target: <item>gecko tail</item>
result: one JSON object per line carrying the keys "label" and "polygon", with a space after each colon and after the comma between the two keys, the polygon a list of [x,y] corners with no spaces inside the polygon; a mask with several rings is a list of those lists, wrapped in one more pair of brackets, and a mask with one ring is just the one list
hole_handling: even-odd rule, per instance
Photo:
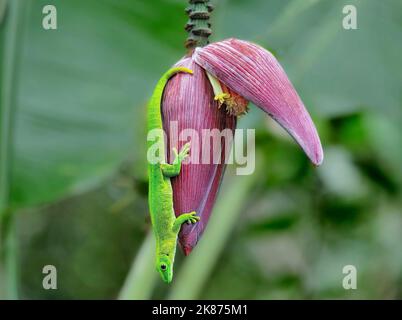
{"label": "gecko tail", "polygon": [[173,76],[178,73],[184,73],[193,74],[193,72],[191,69],[184,67],[174,67],[170,69],[162,76],[163,79],[168,80]]}

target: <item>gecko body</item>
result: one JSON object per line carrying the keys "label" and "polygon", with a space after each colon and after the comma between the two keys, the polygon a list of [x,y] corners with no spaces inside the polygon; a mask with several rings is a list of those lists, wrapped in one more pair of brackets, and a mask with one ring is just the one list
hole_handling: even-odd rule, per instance
{"label": "gecko body", "polygon": [[[191,223],[196,223],[199,219],[195,212],[184,213],[176,218],[173,206],[173,193],[170,179],[175,176],[179,175],[182,161],[187,157],[190,149],[189,143],[185,144],[179,152],[174,148],[175,159],[171,165],[165,162],[165,148],[163,138],[160,134],[158,144],[158,158],[163,159],[159,161],[148,161],[149,191],[148,197],[151,220],[154,234],[156,241],[156,268],[165,282],[170,283],[173,277],[173,267],[176,250],[178,234],[181,226],[184,222]],[[164,89],[169,79],[174,75],[180,72],[192,74],[191,70],[181,67],[177,67],[169,70],[162,76],[157,85],[148,106],[148,132],[155,129],[163,131],[163,127],[161,111],[162,98]],[[156,142],[148,140],[148,151]]]}

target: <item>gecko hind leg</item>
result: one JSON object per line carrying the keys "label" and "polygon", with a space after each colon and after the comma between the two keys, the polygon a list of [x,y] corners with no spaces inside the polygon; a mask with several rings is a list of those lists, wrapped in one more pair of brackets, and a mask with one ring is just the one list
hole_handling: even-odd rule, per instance
{"label": "gecko hind leg", "polygon": [[195,211],[191,211],[193,212],[187,213],[181,214],[181,215],[177,217],[174,223],[172,228],[174,232],[179,232],[180,228],[183,223],[194,224],[200,220],[200,216],[196,216],[196,212]]}

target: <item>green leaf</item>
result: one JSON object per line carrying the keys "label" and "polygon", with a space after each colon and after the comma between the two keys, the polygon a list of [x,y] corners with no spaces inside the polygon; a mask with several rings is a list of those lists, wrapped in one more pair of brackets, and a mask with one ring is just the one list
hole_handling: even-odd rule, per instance
{"label": "green leaf", "polygon": [[[184,3],[163,0],[151,1],[72,0],[66,1],[32,1],[23,42],[22,62],[18,65],[20,82],[18,88],[12,171],[12,204],[17,207],[35,205],[55,200],[68,194],[79,192],[93,185],[111,174],[121,162],[128,158],[142,157],[145,146],[144,124],[145,120],[145,105],[157,78],[185,52],[180,38],[184,38],[184,30],[177,25],[185,24]],[[43,30],[42,25],[42,7],[51,3],[57,7],[57,30]],[[139,167],[136,171],[140,175],[145,175],[145,168]]]}

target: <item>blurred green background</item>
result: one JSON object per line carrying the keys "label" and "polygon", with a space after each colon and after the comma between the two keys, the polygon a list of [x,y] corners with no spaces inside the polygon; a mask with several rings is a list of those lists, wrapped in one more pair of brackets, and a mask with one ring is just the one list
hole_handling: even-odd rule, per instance
{"label": "blurred green background", "polygon": [[[240,119],[239,128],[256,128],[257,168],[253,176],[235,177],[233,165],[228,168],[213,217],[198,247],[186,258],[178,251],[174,282],[170,287],[160,282],[153,267],[147,201],[145,105],[159,76],[184,54],[186,0],[0,0],[0,126],[0,195],[2,263],[0,269],[0,297],[33,299],[158,298],[249,299],[345,299],[402,299],[402,208],[401,194],[402,132],[402,0],[215,0],[212,42],[234,37],[259,43],[273,52],[284,67],[315,121],[324,147],[325,159],[321,167],[313,168],[297,145],[257,108],[252,107],[249,115]],[[51,3],[57,7],[58,30],[42,29],[42,7]],[[342,7],[351,3],[357,7],[358,30],[344,30]],[[58,290],[44,290],[42,268],[50,264],[56,266],[58,273]],[[357,291],[342,288],[342,267],[350,264],[357,267]]]}

